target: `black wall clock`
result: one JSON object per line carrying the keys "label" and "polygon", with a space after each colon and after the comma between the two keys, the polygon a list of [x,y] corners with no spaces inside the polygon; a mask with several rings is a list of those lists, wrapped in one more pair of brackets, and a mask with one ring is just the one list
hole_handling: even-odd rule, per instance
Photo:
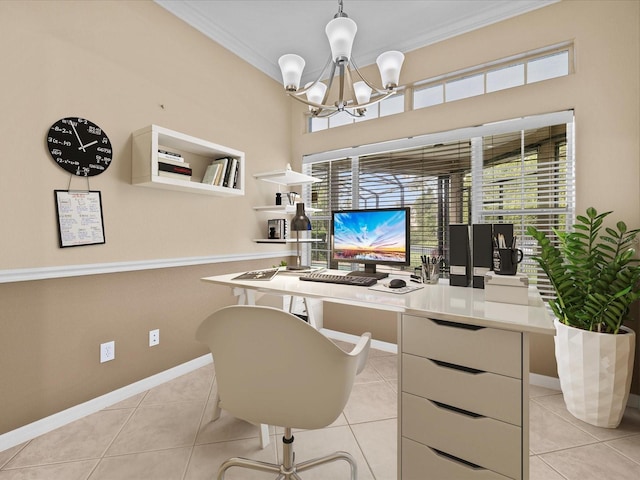
{"label": "black wall clock", "polygon": [[109,166],[112,160],[112,148],[111,143],[107,135],[99,126],[88,120],[76,117],[69,117],[58,120],[50,127],[47,137],[48,148],[53,160],[65,170],[72,174],[79,176],[94,176],[103,173]]}

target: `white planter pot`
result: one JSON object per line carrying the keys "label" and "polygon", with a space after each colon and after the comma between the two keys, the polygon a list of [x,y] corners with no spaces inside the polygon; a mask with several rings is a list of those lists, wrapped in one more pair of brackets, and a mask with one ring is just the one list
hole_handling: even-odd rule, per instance
{"label": "white planter pot", "polygon": [[556,319],[554,323],[556,328],[555,349],[559,377],[566,406],[569,412],[580,420],[599,427],[616,428],[621,420],[628,400],[633,370],[635,343],[635,332],[625,327],[620,328],[627,333],[614,335],[591,332],[565,325]]}

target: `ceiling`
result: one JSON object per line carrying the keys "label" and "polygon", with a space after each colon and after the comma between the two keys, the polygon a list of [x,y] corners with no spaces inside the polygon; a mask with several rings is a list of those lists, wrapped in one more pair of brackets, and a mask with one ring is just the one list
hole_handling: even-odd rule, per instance
{"label": "ceiling", "polygon": [[[330,49],[323,29],[338,10],[338,0],[153,0],[159,5],[276,80],[281,81],[278,58],[285,53],[297,53],[307,61],[301,84],[317,79],[329,57]],[[359,66],[371,65],[380,53],[387,50],[398,50],[404,53],[509,18],[555,3],[559,0],[344,0],[344,12],[358,24],[358,31],[354,43],[352,55]]]}

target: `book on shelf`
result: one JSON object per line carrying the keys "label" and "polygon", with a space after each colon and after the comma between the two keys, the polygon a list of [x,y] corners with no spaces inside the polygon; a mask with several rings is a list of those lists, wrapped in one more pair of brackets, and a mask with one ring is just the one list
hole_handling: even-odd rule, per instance
{"label": "book on shelf", "polygon": [[239,280],[243,279],[248,280],[271,280],[278,273],[279,269],[277,268],[268,269],[251,271],[249,271],[244,273],[233,278],[233,280]]}
{"label": "book on shelf", "polygon": [[210,185],[214,185],[215,180],[219,171],[221,167],[220,164],[216,164],[212,163],[207,168],[204,175],[201,183]]}
{"label": "book on shelf", "polygon": [[179,173],[175,173],[166,171],[159,171],[157,176],[163,177],[172,178],[185,181],[191,181],[191,177],[192,176]]}
{"label": "book on shelf", "polygon": [[233,188],[238,188],[238,182],[240,166],[240,161],[236,159],[236,164],[232,183],[230,186]]}
{"label": "book on shelf", "polygon": [[184,161],[185,160],[178,160],[172,157],[165,157],[158,154],[158,162],[160,162],[179,166],[183,166],[189,168],[190,164],[189,163]]}
{"label": "book on shelf", "polygon": [[286,219],[269,219],[268,222],[267,239],[275,239],[282,240],[287,238],[287,223]]}
{"label": "book on shelf", "polygon": [[227,163],[226,169],[222,186],[227,187],[229,187],[231,182],[234,175],[234,170],[236,167],[237,163],[237,159],[233,158],[227,158],[228,162]]}
{"label": "book on shelf", "polygon": [[164,158],[171,159],[179,161],[184,161],[184,160],[183,156],[179,153],[173,152],[165,149],[159,148],[158,149],[158,157],[160,158]]}
{"label": "book on shelf", "polygon": [[188,167],[166,163],[159,161],[158,164],[158,169],[160,173],[162,171],[167,172],[191,176],[192,174],[192,168]]}
{"label": "book on shelf", "polygon": [[218,165],[221,167],[217,171],[214,179],[212,184],[217,186],[221,186],[224,179],[224,173],[226,170],[228,161],[229,160],[225,157],[212,161],[210,165]]}

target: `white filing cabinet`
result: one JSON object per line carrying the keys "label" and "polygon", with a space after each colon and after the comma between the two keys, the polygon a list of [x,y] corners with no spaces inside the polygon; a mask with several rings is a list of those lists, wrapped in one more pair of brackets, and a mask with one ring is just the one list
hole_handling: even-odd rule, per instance
{"label": "white filing cabinet", "polygon": [[508,479],[525,480],[529,478],[528,451],[528,380],[528,352],[528,337],[526,333],[472,325],[461,322],[404,314],[400,323],[400,343],[398,479],[405,480],[504,480]]}

